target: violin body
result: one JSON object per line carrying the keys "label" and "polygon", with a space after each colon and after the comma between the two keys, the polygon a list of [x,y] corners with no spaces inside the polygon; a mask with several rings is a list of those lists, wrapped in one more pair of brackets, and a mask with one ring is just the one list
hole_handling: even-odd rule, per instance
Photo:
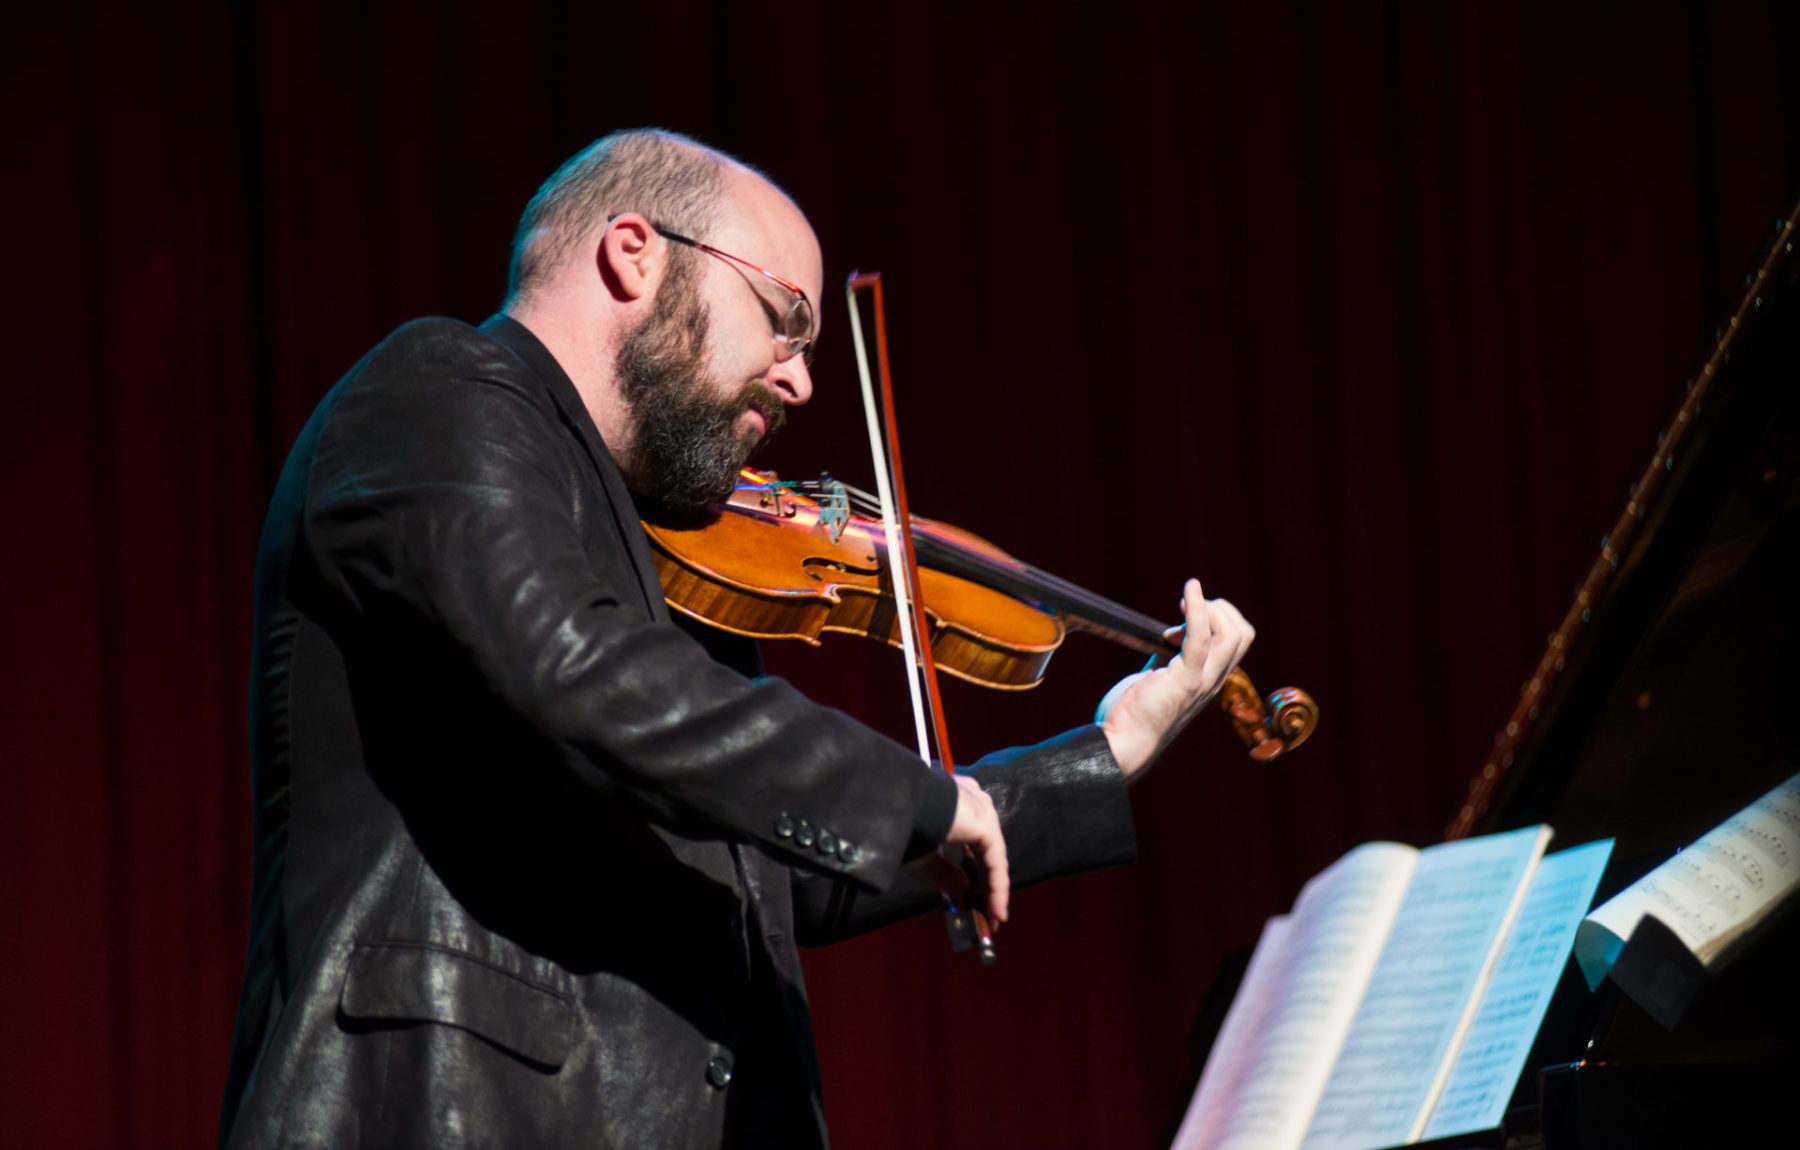
{"label": "violin body", "polygon": [[[772,483],[773,474],[755,473],[770,483],[744,485],[708,515],[681,522],[645,522],[667,599],[673,608],[728,631],[760,638],[796,638],[817,645],[825,631],[856,635],[901,646],[900,626],[888,568],[883,526],[873,519],[848,514],[835,518],[825,503]],[[1036,686],[1066,633],[1062,619],[1000,591],[943,571],[921,566],[919,574],[933,655],[940,669],[965,680],[993,688],[1018,690]],[[941,543],[1004,560],[1004,552],[954,527],[914,518],[914,532],[931,535]]]}

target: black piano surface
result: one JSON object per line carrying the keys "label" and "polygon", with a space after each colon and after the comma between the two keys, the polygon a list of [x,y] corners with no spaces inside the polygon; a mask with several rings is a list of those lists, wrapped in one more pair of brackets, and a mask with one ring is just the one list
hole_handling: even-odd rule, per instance
{"label": "black piano surface", "polygon": [[[1639,520],[1629,541],[1596,566],[1606,585],[1572,608],[1572,623],[1539,666],[1548,679],[1499,738],[1504,766],[1465,828],[1479,834],[1547,821],[1565,846],[1609,836],[1617,842],[1598,897],[1609,897],[1800,769],[1800,604],[1800,260],[1795,254],[1798,209],[1777,227],[1746,291],[1656,447],[1663,483],[1620,521]],[[1663,1027],[1609,981],[1592,994],[1570,964],[1515,1097],[1506,1145],[1548,1147],[1632,1147],[1800,1144],[1787,1094],[1800,1085],[1800,919],[1791,904],[1713,973],[1673,1029]]]}

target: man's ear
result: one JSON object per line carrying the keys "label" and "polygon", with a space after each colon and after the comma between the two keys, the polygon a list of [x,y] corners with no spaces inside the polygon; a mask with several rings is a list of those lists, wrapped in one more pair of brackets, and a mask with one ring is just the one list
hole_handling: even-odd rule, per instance
{"label": "man's ear", "polygon": [[613,218],[603,233],[595,255],[598,272],[609,293],[622,302],[636,300],[652,292],[663,269],[658,232],[645,216],[635,212],[626,212]]}

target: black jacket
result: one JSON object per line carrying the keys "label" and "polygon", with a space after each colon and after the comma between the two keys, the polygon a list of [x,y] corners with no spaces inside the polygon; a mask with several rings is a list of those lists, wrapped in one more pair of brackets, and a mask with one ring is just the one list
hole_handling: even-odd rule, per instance
{"label": "black jacket", "polygon": [[[738,674],[669,622],[646,541],[624,483],[568,377],[524,327],[500,317],[477,329],[449,320],[421,320],[395,331],[332,390],[306,426],[281,477],[260,544],[252,728],[256,833],[252,939],[220,1135],[227,1146],[802,1146],[824,1142],[815,1060],[795,944],[845,936],[936,905],[897,865],[947,831],[955,789],[902,747],[777,681]],[[1093,727],[995,760],[979,774],[1002,807],[1017,884],[1127,860],[1134,849],[1123,786],[1101,735]]]}

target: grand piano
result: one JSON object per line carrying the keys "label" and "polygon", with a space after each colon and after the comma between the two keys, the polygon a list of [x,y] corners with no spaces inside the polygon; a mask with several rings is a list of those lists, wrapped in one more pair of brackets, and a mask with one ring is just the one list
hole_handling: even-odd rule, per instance
{"label": "grand piano", "polygon": [[[1705,351],[1614,524],[1445,833],[1449,839],[1549,822],[1562,846],[1611,836],[1617,842],[1598,894],[1607,899],[1800,769],[1800,555],[1800,231],[1800,207],[1778,222],[1737,303]],[[1800,915],[1793,900],[1717,970],[1689,983],[1672,1029],[1610,979],[1592,993],[1570,962],[1500,1129],[1420,1145],[1597,1150],[1800,1144],[1800,1121],[1789,1098],[1800,1087]],[[1634,939],[1624,955],[1654,984],[1682,972],[1656,968],[1655,939]],[[1215,1030],[1241,968],[1221,978],[1197,1034]]]}
{"label": "grand piano", "polygon": [[[1561,624],[1537,664],[1446,837],[1549,822],[1567,844],[1612,836],[1617,843],[1599,895],[1609,897],[1800,769],[1800,725],[1793,718],[1800,678],[1800,280],[1800,206],[1778,223],[1736,306],[1720,327]],[[1524,1081],[1515,1097],[1513,1144],[1584,1148],[1748,1145],[1779,1128],[1800,1142],[1788,1095],[1800,1082],[1800,933],[1792,906],[1699,986],[1671,1030],[1609,980],[1593,995],[1571,969],[1553,1004]]]}

